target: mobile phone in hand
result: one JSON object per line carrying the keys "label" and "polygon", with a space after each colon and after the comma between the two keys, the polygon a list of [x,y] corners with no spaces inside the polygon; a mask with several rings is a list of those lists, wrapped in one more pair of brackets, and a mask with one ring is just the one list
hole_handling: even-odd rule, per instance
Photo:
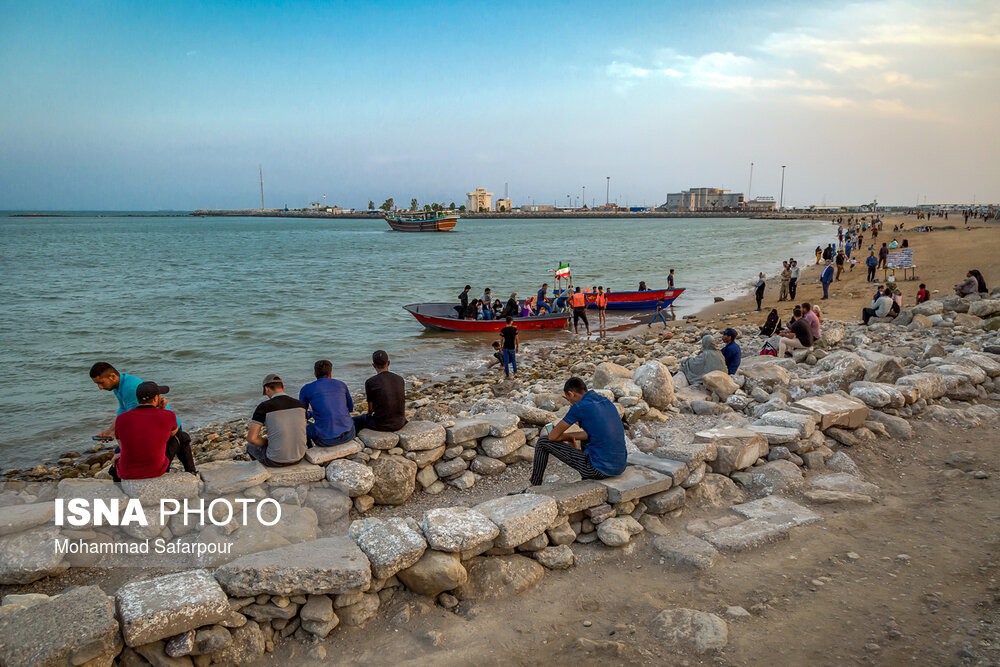
{"label": "mobile phone in hand", "polygon": [[92,440],[100,442],[109,442],[113,440],[114,439],[110,436],[104,436],[96,435],[92,437]]}

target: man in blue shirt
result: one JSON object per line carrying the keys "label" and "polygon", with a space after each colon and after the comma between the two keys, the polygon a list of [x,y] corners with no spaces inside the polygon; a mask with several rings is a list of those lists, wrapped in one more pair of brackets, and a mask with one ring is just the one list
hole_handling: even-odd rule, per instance
{"label": "man in blue shirt", "polygon": [[[542,484],[549,453],[580,473],[583,479],[603,479],[621,474],[625,470],[627,457],[624,426],[615,406],[607,398],[588,390],[583,380],[572,376],[564,385],[564,396],[572,405],[563,419],[559,421],[548,435],[543,435],[536,443],[530,483],[533,487]],[[580,435],[566,432],[568,428],[576,423],[585,431],[588,443],[584,449],[578,449],[574,442]]]}
{"label": "man in blue shirt", "polygon": [[832,260],[826,260],[826,266],[823,271],[820,278],[823,290],[823,295],[822,299],[824,300],[828,299],[828,294],[829,286],[834,280],[834,270]]}
{"label": "man in blue shirt", "polygon": [[740,366],[742,353],[740,346],[734,342],[738,336],[738,332],[732,328],[727,328],[722,332],[722,337],[725,344],[721,351],[726,363],[728,373],[733,376]]}
{"label": "man in blue shirt", "polygon": [[541,314],[543,309],[551,314],[552,308],[547,299],[547,295],[548,283],[544,283],[537,293],[536,308],[537,306],[537,314]]}
{"label": "man in blue shirt", "polygon": [[[112,392],[118,401],[116,417],[139,406],[140,402],[137,397],[137,390],[143,383],[142,379],[126,373],[120,373],[108,362],[96,362],[91,368],[89,374],[91,379],[100,389]],[[190,445],[190,435],[183,431],[179,417],[177,417],[177,433],[172,435],[168,444],[176,450],[179,459],[188,473],[197,473]],[[111,427],[97,434],[95,439],[109,441],[115,438],[114,421]],[[171,411],[174,411],[162,396],[157,396],[156,407]]]}
{"label": "man in blue shirt", "polygon": [[328,360],[319,360],[314,365],[315,381],[307,384],[300,390],[299,401],[305,405],[307,412],[307,419],[311,417],[314,421],[307,423],[307,436],[310,446],[332,446],[344,443],[354,438],[356,434],[354,424],[350,413],[354,408],[350,393],[345,383],[332,378],[332,363]]}

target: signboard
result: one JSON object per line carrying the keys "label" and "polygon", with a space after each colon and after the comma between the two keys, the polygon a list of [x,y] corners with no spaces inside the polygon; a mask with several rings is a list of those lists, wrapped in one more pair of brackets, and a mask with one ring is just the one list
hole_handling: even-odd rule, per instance
{"label": "signboard", "polygon": [[896,251],[890,251],[887,260],[887,264],[889,268],[913,268],[913,249],[903,249]]}

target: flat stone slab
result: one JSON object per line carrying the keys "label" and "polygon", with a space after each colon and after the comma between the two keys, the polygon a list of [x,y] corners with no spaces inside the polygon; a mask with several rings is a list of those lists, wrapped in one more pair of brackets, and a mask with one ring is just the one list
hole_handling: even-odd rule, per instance
{"label": "flat stone slab", "polygon": [[197,499],[199,495],[199,480],[195,475],[184,472],[167,473],[155,478],[135,480],[125,480],[121,481],[121,487],[125,494],[132,498],[138,498],[142,504],[158,506],[163,498],[182,500],[183,499]]}
{"label": "flat stone slab", "polygon": [[119,625],[115,617],[113,601],[96,586],[78,586],[61,594],[56,598],[0,617],[0,664],[9,667],[26,667],[66,665],[109,665],[120,649]]}
{"label": "flat stone slab", "polygon": [[62,480],[58,483],[56,497],[64,499],[80,498],[89,500],[93,505],[93,500],[98,499],[109,500],[118,499],[123,507],[127,499],[120,486],[109,480],[85,479],[75,479],[71,478]]}
{"label": "flat stone slab", "polygon": [[800,438],[799,429],[772,425],[764,425],[750,424],[746,428],[762,435],[766,438],[769,445],[782,445],[794,442]]}
{"label": "flat stone slab", "polygon": [[810,478],[809,482],[814,489],[864,495],[874,499],[880,499],[883,494],[879,487],[860,478],[846,473],[831,473]]}
{"label": "flat stone slab", "polygon": [[656,441],[659,446],[655,449],[653,454],[657,457],[679,461],[687,464],[690,469],[703,462],[716,460],[716,447],[714,442],[682,442],[677,440],[673,433],[666,431],[662,431],[656,435]]}
{"label": "flat stone slab", "polygon": [[543,533],[557,516],[558,512],[556,501],[550,497],[533,494],[517,494],[519,495],[501,497],[477,505],[473,508],[484,515],[499,528],[499,534],[495,541],[495,547],[508,548],[517,546]]}
{"label": "flat stone slab", "polygon": [[675,486],[669,490],[644,497],[642,502],[647,506],[647,511],[651,514],[663,514],[680,508],[684,506],[686,502],[686,492],[684,488],[679,486]]}
{"label": "flat stone slab", "polygon": [[807,397],[794,402],[792,406],[807,410],[820,416],[820,429],[825,430],[833,426],[853,429],[862,426],[867,418],[869,409],[862,401],[837,394],[827,394],[829,395]]}
{"label": "flat stone slab", "polygon": [[823,517],[815,512],[788,499],[778,496],[771,495],[757,500],[733,506],[729,509],[748,519],[760,519],[776,525],[798,526],[821,521]]}
{"label": "flat stone slab", "polygon": [[459,419],[455,421],[454,425],[445,429],[446,435],[446,443],[450,445],[467,442],[483,438],[490,434],[490,422],[480,418],[469,418],[467,419]]}
{"label": "flat stone slab", "polygon": [[715,562],[718,555],[718,550],[706,541],[682,531],[670,531],[654,539],[653,545],[660,554],[667,560],[677,565],[688,566],[703,570],[710,568]]}
{"label": "flat stone slab", "polygon": [[399,446],[407,451],[419,451],[435,449],[445,444],[446,434],[444,427],[434,422],[424,421],[410,421],[401,429],[396,432],[399,439]]}
{"label": "flat stone slab", "polygon": [[672,478],[645,468],[636,466],[628,466],[621,475],[597,481],[608,488],[608,503],[626,502],[667,490],[674,484]]}
{"label": "flat stone slab", "polygon": [[500,529],[484,514],[474,509],[463,507],[439,508],[425,511],[421,523],[421,528],[431,548],[438,551],[456,553],[473,551],[494,540],[500,534]]}
{"label": "flat stone slab", "polygon": [[637,452],[629,452],[627,460],[628,465],[634,465],[643,467],[668,476],[673,480],[673,485],[677,486],[687,479],[690,473],[690,469],[685,462]]}
{"label": "flat stone slab", "polygon": [[719,551],[736,552],[758,547],[787,537],[791,527],[787,525],[773,524],[763,519],[752,519],[730,526],[724,527],[709,531],[700,537],[710,543]]}
{"label": "flat stone slab", "polygon": [[305,460],[309,463],[317,465],[325,465],[334,460],[348,457],[361,452],[364,445],[357,437],[348,442],[330,447],[311,447],[307,449],[305,456]]}
{"label": "flat stone slab", "polygon": [[205,485],[205,494],[210,495],[223,495],[236,493],[269,480],[271,474],[267,468],[257,461],[250,462],[224,463],[217,466],[204,466],[198,471]]}
{"label": "flat stone slab", "polygon": [[338,536],[285,546],[241,557],[217,569],[214,575],[228,593],[235,597],[246,597],[264,594],[275,595],[340,594],[367,590],[371,580],[371,569],[367,556],[348,536]]}
{"label": "flat stone slab", "polygon": [[505,412],[496,412],[478,416],[490,424],[490,428],[489,435],[496,437],[503,437],[512,433],[518,429],[519,418],[513,414]]}
{"label": "flat stone slab", "polygon": [[0,537],[0,584],[27,584],[52,575],[62,574],[67,568],[62,553],[57,553],[54,547],[55,540],[60,536],[59,530],[56,526],[44,525],[29,530]]}
{"label": "flat stone slab", "polygon": [[394,432],[389,432],[377,431],[369,429],[363,429],[358,433],[357,437],[366,447],[379,450],[387,450],[396,447],[399,441],[399,436]]}
{"label": "flat stone slab", "polygon": [[301,484],[315,482],[323,479],[326,473],[325,468],[307,461],[302,461],[290,466],[270,468],[269,484],[273,487],[280,486],[294,486]]}
{"label": "flat stone slab", "polygon": [[228,598],[216,580],[207,570],[193,570],[126,584],[119,589],[116,595],[118,613],[122,626],[122,632],[127,645],[133,647],[164,639],[202,626],[214,624],[229,618],[231,611]]}
{"label": "flat stone slab", "polygon": [[393,517],[385,520],[374,518],[364,519],[352,522],[349,531],[349,535],[367,556],[374,576],[380,579],[385,579],[394,575],[398,572],[415,564],[426,550],[427,544],[423,536],[411,528],[403,518]]}
{"label": "flat stone slab", "polygon": [[0,507],[0,536],[25,531],[48,522],[54,518],[54,502],[49,502],[35,503]]}
{"label": "flat stone slab", "polygon": [[779,426],[789,428],[793,428],[797,430],[800,438],[807,438],[812,435],[816,428],[816,420],[813,416],[796,413],[785,410],[775,410],[765,414],[754,422],[755,425],[760,425]]}
{"label": "flat stone slab", "polygon": [[593,480],[580,480],[575,482],[563,483],[549,483],[529,488],[530,493],[550,497],[556,501],[558,515],[566,515],[605,503],[607,499],[607,487]]}

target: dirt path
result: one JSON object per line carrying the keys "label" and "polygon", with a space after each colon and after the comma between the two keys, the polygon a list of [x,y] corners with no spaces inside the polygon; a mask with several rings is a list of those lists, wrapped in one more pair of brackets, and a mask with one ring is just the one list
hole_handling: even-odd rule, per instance
{"label": "dirt path", "polygon": [[[825,521],[792,530],[791,539],[738,555],[725,555],[704,574],[662,563],[649,535],[618,551],[573,545],[580,562],[603,553],[604,557],[563,572],[548,572],[541,584],[511,600],[460,605],[458,614],[424,603],[422,598],[401,592],[364,628],[341,628],[325,646],[327,663],[362,664],[508,665],[611,664],[837,665],[841,664],[994,665],[1000,663],[1000,532],[1000,442],[992,428],[962,429],[914,421],[916,436],[911,442],[886,441],[874,447],[849,450],[866,478],[882,486],[887,498],[877,505],[828,505],[816,507]],[[651,620],[661,609],[677,606],[718,613],[729,622],[729,645],[720,655],[699,657],[672,654],[651,631]],[[309,645],[294,643],[281,647],[260,664],[321,664]],[[978,479],[945,466],[945,456],[954,449],[975,452],[974,469],[989,472],[989,479]],[[724,514],[725,510],[688,511],[668,523],[677,528],[693,519]],[[725,616],[729,605],[744,607],[751,615],[741,621]]]}

